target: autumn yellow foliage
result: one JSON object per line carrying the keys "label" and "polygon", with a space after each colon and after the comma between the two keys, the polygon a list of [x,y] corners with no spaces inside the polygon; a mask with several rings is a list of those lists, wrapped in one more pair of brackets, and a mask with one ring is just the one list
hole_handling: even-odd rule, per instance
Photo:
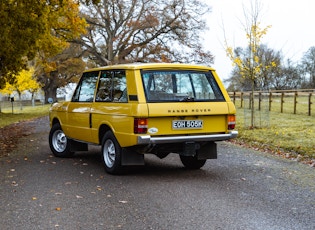
{"label": "autumn yellow foliage", "polygon": [[0,89],[0,93],[5,94],[10,96],[13,92],[17,92],[19,95],[20,96],[26,91],[28,91],[32,93],[36,91],[40,88],[40,84],[35,80],[33,76],[34,72],[34,68],[30,68],[29,70],[22,70],[20,73],[15,76],[16,78],[16,80],[12,83],[6,82],[5,88],[1,90]]}
{"label": "autumn yellow foliage", "polygon": [[70,0],[64,1],[61,5],[59,0],[51,0],[50,3],[49,12],[47,15],[46,22],[47,24],[45,33],[41,37],[38,42],[40,49],[39,53],[37,56],[37,65],[40,65],[44,71],[48,73],[56,70],[57,64],[55,59],[56,55],[58,55],[67,48],[68,48],[70,44],[69,42],[79,37],[86,32],[87,23],[84,19],[79,16],[79,5],[78,1]]}
{"label": "autumn yellow foliage", "polygon": [[[270,26],[263,28],[260,27],[260,23],[251,25],[246,34],[246,38],[248,41],[248,46],[250,50],[249,56],[245,61],[240,57],[235,55],[233,48],[227,44],[227,41],[225,41],[226,53],[227,57],[229,57],[232,62],[233,66],[237,66],[242,77],[254,81],[257,76],[261,73],[262,65],[261,61],[258,55],[258,49],[261,43],[262,37],[267,34],[268,29],[272,27]],[[264,68],[268,69],[268,68],[277,66],[273,61],[269,66],[264,65]]]}

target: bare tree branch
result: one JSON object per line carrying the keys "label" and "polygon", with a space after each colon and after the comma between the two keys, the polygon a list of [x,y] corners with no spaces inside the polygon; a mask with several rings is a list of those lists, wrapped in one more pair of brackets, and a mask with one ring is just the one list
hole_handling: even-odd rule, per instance
{"label": "bare tree branch", "polygon": [[197,0],[126,0],[101,0],[97,5],[85,5],[82,9],[82,14],[90,26],[87,35],[83,36],[81,41],[75,41],[81,44],[84,50],[92,56],[99,65],[107,65],[113,63],[118,63],[138,61],[170,61],[193,62],[206,64],[210,65],[213,61],[213,57],[209,51],[204,51],[199,34],[205,30],[205,22],[202,16],[210,12],[210,8],[206,5]]}

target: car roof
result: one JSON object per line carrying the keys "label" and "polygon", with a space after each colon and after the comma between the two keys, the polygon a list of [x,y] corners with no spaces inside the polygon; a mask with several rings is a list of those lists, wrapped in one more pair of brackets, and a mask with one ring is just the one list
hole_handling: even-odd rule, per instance
{"label": "car roof", "polygon": [[203,70],[214,70],[212,67],[199,65],[193,64],[172,63],[171,63],[130,63],[126,64],[121,64],[105,66],[86,70],[85,72],[97,71],[104,70],[111,70],[128,69],[132,70],[145,69],[184,69]]}

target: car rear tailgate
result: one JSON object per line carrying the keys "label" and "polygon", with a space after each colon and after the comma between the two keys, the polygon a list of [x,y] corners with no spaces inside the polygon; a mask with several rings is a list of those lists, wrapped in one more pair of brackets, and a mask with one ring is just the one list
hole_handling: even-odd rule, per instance
{"label": "car rear tailgate", "polygon": [[151,135],[176,135],[220,133],[227,133],[227,117],[229,113],[228,103],[224,102],[183,102],[181,103],[149,103],[148,106],[149,115],[148,122],[148,133]]}

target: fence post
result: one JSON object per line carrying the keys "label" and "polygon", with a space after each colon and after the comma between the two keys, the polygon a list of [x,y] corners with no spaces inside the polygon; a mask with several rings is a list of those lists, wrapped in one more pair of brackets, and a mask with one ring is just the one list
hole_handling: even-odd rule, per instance
{"label": "fence post", "polygon": [[309,93],[309,102],[308,111],[308,115],[311,116],[311,107],[312,103],[311,96],[312,98],[312,93]]}
{"label": "fence post", "polygon": [[297,102],[298,92],[295,92],[294,99],[294,114],[296,114],[297,104]]}
{"label": "fence post", "polygon": [[259,99],[258,103],[259,101],[258,107],[259,112],[261,109],[261,105],[262,97],[261,99],[262,94],[263,93],[259,92],[259,97],[258,101]]}
{"label": "fence post", "polygon": [[283,108],[284,98],[284,94],[282,91],[281,96],[281,113],[283,113]]}
{"label": "fence post", "polygon": [[234,91],[233,94],[233,102],[235,105],[236,99],[236,91]]}
{"label": "fence post", "polygon": [[269,96],[269,111],[271,111],[272,98],[272,94],[270,91]]}
{"label": "fence post", "polygon": [[243,92],[241,92],[241,108],[243,108]]}

